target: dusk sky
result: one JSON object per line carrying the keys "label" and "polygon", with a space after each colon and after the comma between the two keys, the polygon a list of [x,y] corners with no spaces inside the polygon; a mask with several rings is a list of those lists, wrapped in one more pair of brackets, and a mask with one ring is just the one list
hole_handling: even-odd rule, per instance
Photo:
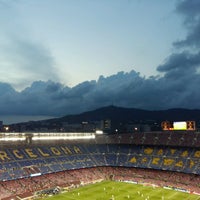
{"label": "dusk sky", "polygon": [[200,108],[200,94],[199,90],[200,80],[200,0],[194,0],[75,0],[0,0],[0,93],[0,120],[9,123],[33,119],[49,117],[57,117],[69,114],[75,114],[112,104],[124,107],[131,107],[151,110],[166,109],[177,107],[186,108]]}

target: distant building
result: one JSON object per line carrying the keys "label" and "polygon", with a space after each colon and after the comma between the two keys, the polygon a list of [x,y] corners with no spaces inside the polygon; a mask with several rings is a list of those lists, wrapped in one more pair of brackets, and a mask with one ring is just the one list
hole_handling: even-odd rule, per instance
{"label": "distant building", "polygon": [[78,123],[74,124],[76,123],[72,124],[69,124],[71,123],[64,122],[63,124],[62,122],[62,127],[64,131],[71,132],[79,131],[82,130],[82,124]]}
{"label": "distant building", "polygon": [[104,131],[110,131],[111,129],[111,120],[107,119],[105,120],[101,120],[101,129]]}
{"label": "distant building", "polygon": [[3,128],[3,121],[0,121],[0,130],[4,129]]}

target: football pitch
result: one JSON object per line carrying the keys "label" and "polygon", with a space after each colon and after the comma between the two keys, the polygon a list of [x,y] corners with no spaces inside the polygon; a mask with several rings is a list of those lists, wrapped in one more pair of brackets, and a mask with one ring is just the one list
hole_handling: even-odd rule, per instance
{"label": "football pitch", "polygon": [[48,200],[200,200],[200,196],[177,191],[160,188],[154,188],[150,186],[145,186],[136,184],[120,182],[106,181],[102,182],[85,186],[74,189],[68,192],[61,193],[61,194],[49,197]]}

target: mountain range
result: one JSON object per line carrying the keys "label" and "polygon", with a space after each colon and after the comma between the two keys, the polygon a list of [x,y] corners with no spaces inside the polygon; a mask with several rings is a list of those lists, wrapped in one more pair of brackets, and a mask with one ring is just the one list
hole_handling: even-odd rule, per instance
{"label": "mountain range", "polygon": [[81,114],[72,115],[68,115],[63,117],[50,119],[39,121],[31,122],[34,123],[46,122],[55,123],[60,123],[64,122],[73,123],[80,123],[84,121],[96,121],[108,119],[112,121],[112,123],[123,123],[147,121],[155,121],[159,122],[167,120],[168,121],[196,121],[196,122],[200,121],[200,110],[198,109],[187,109],[177,108],[165,110],[153,111],[139,109],[119,107],[111,105],[111,106],[104,107],[90,111],[81,113]]}

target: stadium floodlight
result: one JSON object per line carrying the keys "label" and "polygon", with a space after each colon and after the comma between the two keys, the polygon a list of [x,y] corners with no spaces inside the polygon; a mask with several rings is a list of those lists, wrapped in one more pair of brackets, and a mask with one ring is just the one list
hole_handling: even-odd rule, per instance
{"label": "stadium floodlight", "polygon": [[4,138],[0,138],[0,141],[23,141],[27,139],[24,137],[2,137]]}
{"label": "stadium floodlight", "polygon": [[36,173],[34,174],[30,174],[31,177],[40,176],[42,174],[40,173]]}
{"label": "stadium floodlight", "polygon": [[64,136],[33,136],[32,140],[70,140],[85,139],[95,139],[95,135],[93,134],[91,135],[81,135],[77,136],[79,135],[76,135],[72,136],[74,135]]}

